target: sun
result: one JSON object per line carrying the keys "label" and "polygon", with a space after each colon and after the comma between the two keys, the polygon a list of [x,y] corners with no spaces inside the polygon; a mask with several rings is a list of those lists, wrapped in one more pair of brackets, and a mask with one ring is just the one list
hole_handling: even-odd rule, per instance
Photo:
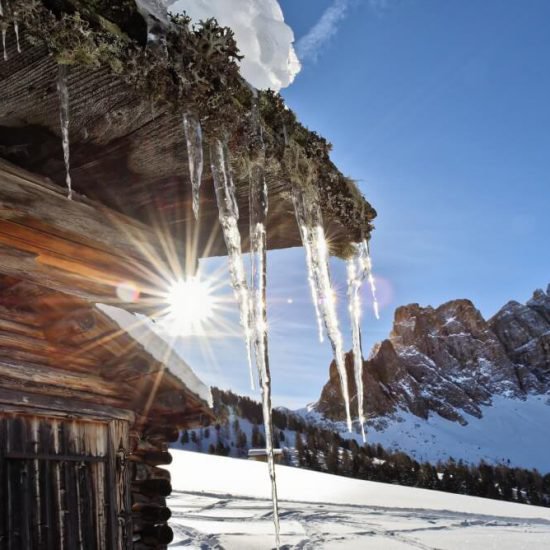
{"label": "sun", "polygon": [[201,280],[198,276],[176,279],[171,284],[165,296],[167,307],[166,314],[162,320],[163,324],[172,335],[198,335],[204,333],[204,323],[213,317],[215,302],[211,286],[207,280]]}

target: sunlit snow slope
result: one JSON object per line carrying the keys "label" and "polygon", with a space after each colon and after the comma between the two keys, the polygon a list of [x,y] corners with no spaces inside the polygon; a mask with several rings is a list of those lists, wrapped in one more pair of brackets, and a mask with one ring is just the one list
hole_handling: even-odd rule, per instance
{"label": "sunlit snow slope", "polygon": [[[279,466],[277,472],[281,502],[282,542],[286,550],[349,549],[403,549],[410,548],[450,550],[481,549],[516,550],[520,549],[541,550],[550,548],[550,509],[345,478],[301,469]],[[269,480],[265,464],[184,451],[172,451],[174,460],[170,468],[174,492],[168,503],[174,513],[171,522],[175,537],[172,547],[206,550],[260,550],[273,548]]]}

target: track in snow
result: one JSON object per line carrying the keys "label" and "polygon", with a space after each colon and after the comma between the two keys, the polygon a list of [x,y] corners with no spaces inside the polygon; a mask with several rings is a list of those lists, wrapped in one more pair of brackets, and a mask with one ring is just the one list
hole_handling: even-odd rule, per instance
{"label": "track in snow", "polygon": [[[548,550],[550,546],[550,510],[471,497],[350,479],[292,468],[277,467],[281,491],[281,541],[283,550],[400,550],[405,549],[436,550]],[[175,490],[168,502],[173,514],[171,522],[175,535],[171,548],[202,550],[267,550],[274,547],[272,510],[264,464],[175,450],[175,460],[170,468]]]}
{"label": "track in snow", "polygon": [[[550,542],[550,521],[507,518],[450,512],[416,509],[412,510],[296,502],[281,502],[281,529],[283,548],[287,550],[350,549],[385,549],[458,550],[479,548],[504,550],[533,549],[548,549]],[[271,500],[210,494],[175,492],[168,501],[173,513],[171,524],[176,537],[170,548],[184,548],[202,550],[258,550],[272,548],[273,530],[271,515]]]}

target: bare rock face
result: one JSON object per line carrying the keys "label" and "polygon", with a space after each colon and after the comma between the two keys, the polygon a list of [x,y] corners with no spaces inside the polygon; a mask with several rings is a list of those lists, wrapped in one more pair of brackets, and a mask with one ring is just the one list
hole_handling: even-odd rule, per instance
{"label": "bare rock face", "polygon": [[[494,395],[520,398],[530,394],[550,393],[550,284],[547,291],[537,290],[526,305],[511,301],[487,322],[470,300],[453,300],[435,308],[412,304],[398,308],[395,313],[393,328],[388,339],[374,347],[368,360],[364,361],[363,383],[365,394],[365,412],[367,417],[376,418],[387,416],[399,410],[409,411],[422,418],[427,418],[430,413],[436,413],[447,419],[466,424],[465,414],[481,417],[481,405],[490,405]],[[338,420],[345,418],[337,371],[334,362],[330,368],[330,377],[315,408],[329,419]],[[353,373],[353,358],[351,353],[346,357],[350,395],[355,397],[356,389]],[[352,398],[352,412],[356,409],[356,399]]]}
{"label": "bare rock face", "polygon": [[546,292],[539,289],[535,291],[531,300],[525,305],[512,301],[507,304],[488,321],[492,331],[496,334],[509,357],[517,365],[524,391],[532,393],[543,393],[550,388],[550,284]]}

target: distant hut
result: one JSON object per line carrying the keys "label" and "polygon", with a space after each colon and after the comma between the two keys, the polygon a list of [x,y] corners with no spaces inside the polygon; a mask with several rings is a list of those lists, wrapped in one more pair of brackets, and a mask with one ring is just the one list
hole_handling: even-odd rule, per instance
{"label": "distant hut", "polygon": [[[262,462],[267,462],[268,454],[266,448],[261,448],[259,449],[255,448],[253,449],[249,449],[248,454],[248,459],[253,461]],[[275,458],[275,462],[279,464],[283,462],[284,455],[282,449],[274,449],[273,452]]]}
{"label": "distant hut", "polygon": [[[182,114],[189,111],[202,121],[206,140],[229,135],[242,234],[248,234],[248,167],[256,159],[249,129],[252,94],[237,72],[235,47],[231,33],[211,21],[192,31],[185,19],[165,21],[139,9],[133,0],[83,2],[78,0],[2,0],[1,28],[6,37],[6,61],[0,60],[0,549],[162,549],[172,539],[165,499],[170,492],[169,474],[159,466],[169,463],[168,444],[177,438],[179,429],[197,426],[212,418],[208,390],[147,324],[134,331],[131,312],[153,315],[160,310],[167,280],[175,276],[174,259],[179,259],[181,270],[193,271],[200,257],[225,254],[210,175],[204,174],[198,223],[193,217]],[[332,254],[346,257],[351,244],[369,235],[375,213],[350,180],[342,176],[328,158],[329,146],[323,139],[302,127],[277,95],[268,93],[259,96],[266,151],[266,177],[269,189],[268,247],[277,248],[301,245],[289,190],[292,185],[309,185],[320,199]],[[57,90],[59,63],[68,66],[69,120],[70,152],[73,200],[67,200]],[[13,28],[17,20],[20,49]]]}

